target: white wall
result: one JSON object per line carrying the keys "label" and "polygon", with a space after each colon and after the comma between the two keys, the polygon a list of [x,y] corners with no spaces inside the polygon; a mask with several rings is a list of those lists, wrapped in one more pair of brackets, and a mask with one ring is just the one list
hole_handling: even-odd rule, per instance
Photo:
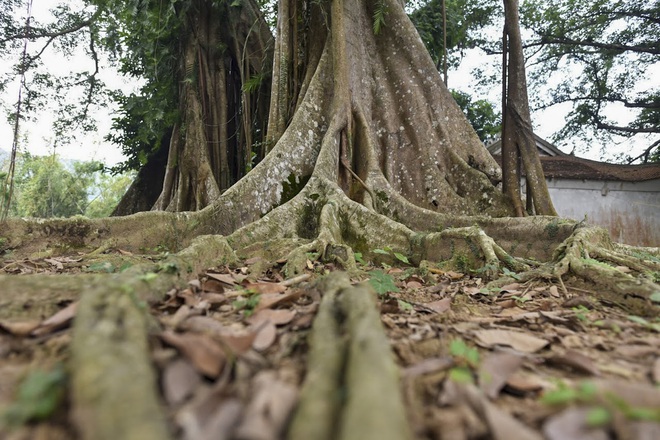
{"label": "white wall", "polygon": [[604,227],[610,231],[613,240],[624,243],[643,246],[660,246],[660,179],[640,182],[603,181],[553,178],[548,178],[547,183],[553,203],[560,216],[583,220],[586,214],[588,223]]}

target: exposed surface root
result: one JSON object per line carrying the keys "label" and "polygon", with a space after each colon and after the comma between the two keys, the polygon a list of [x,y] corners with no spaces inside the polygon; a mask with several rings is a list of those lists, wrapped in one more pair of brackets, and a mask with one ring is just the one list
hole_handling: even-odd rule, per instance
{"label": "exposed surface root", "polygon": [[[606,231],[600,228],[584,227],[576,230],[556,251],[554,273],[557,277],[561,277],[570,272],[594,283],[603,289],[598,293],[606,300],[620,305],[631,312],[647,315],[654,312],[650,300],[651,295],[660,291],[660,287],[648,277],[657,276],[657,272],[660,265],[652,257],[646,260],[618,250],[612,244]],[[635,277],[626,272],[632,270],[638,272],[640,276]]]}
{"label": "exposed surface root", "polygon": [[[293,421],[290,435],[291,439],[382,439],[403,440],[413,438],[405,416],[405,410],[399,389],[399,374],[383,329],[373,292],[365,286],[352,286],[345,274],[334,273],[328,276],[321,284],[324,295],[311,335],[308,374],[305,380],[298,409]],[[340,394],[341,389],[345,390],[345,397]]]}
{"label": "exposed surface root", "polygon": [[434,261],[461,258],[467,259],[463,264],[467,267],[480,267],[479,259],[485,262],[485,275],[489,278],[494,278],[500,273],[502,265],[514,271],[524,271],[529,269],[529,265],[519,258],[515,258],[509,254],[480,228],[476,226],[448,229],[438,233],[427,234],[422,241],[422,255],[424,259]]}

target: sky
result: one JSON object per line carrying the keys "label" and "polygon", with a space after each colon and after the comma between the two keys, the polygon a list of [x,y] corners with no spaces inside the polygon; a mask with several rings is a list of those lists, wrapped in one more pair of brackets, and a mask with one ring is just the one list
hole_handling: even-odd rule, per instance
{"label": "sky", "polygon": [[[125,159],[118,146],[109,142],[104,139],[110,129],[114,108],[110,106],[96,109],[94,114],[99,123],[97,132],[79,135],[75,141],[68,145],[56,146],[54,151],[64,159],[85,160],[100,160],[110,167]],[[21,149],[35,155],[52,155],[55,144],[51,127],[54,118],[52,109],[42,108],[35,116],[36,120],[21,124]],[[497,84],[489,90],[485,96],[474,96],[474,92],[477,88],[474,71],[484,65],[484,55],[478,50],[471,50],[457,69],[449,71],[448,82],[450,87],[469,93],[476,99],[486,98],[499,108],[501,89]],[[548,139],[563,126],[565,117],[571,108],[570,103],[562,106],[554,106],[546,111],[533,113],[532,118],[536,133],[543,138]],[[91,62],[82,52],[67,58],[49,48],[44,54],[44,60],[50,71],[63,74],[70,70],[80,70],[91,69]],[[119,88],[126,92],[137,90],[139,84],[136,80],[120,76],[106,63],[101,72],[101,79],[112,88]],[[0,120],[0,148],[10,152],[13,138],[13,127],[3,116]],[[4,109],[11,108],[16,101],[18,94],[18,83],[16,80],[0,97]],[[49,1],[45,0],[33,0],[33,6],[37,19],[46,17]],[[632,154],[638,149],[640,153],[646,144],[640,144],[637,148],[627,144],[612,147],[612,151]],[[602,154],[596,147],[585,153],[580,150],[577,155],[598,160]],[[0,67],[0,73],[15,61],[4,60]],[[496,61],[500,58],[487,57],[486,62]],[[34,51],[37,46],[31,46]]]}

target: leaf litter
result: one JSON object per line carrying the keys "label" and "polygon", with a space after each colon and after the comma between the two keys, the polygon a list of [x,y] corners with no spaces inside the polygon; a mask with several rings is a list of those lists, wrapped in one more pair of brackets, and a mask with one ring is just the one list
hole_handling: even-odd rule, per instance
{"label": "leaf litter", "polygon": [[[369,280],[381,302],[381,319],[401,371],[401,385],[411,426],[417,439],[481,438],[504,439],[619,439],[660,437],[660,341],[657,317],[636,318],[586,293],[591,288],[573,280],[565,280],[565,287],[546,282],[515,283],[492,289],[480,278],[456,271],[366,267],[367,271],[355,277],[355,282]],[[162,300],[149,306],[158,324],[150,339],[153,363],[159,374],[160,388],[174,437],[182,439],[284,439],[305,373],[307,335],[322,297],[311,282],[334,267],[310,260],[307,273],[286,281],[281,272],[285,260],[272,265],[263,273],[251,273],[251,268],[269,267],[257,259],[236,267],[211,267],[182,288],[163,293]],[[60,397],[68,384],[62,376],[61,362],[66,362],[71,323],[75,319],[76,302],[62,303],[58,312],[49,317],[0,320],[0,409],[4,415],[20,412],[24,427],[11,427],[4,416],[0,432],[13,438],[77,438],[68,418],[68,402]],[[79,257],[5,263],[4,272],[20,273],[80,271]],[[23,389],[44,381],[43,377],[57,377],[46,390],[32,393],[46,404],[38,406]]]}

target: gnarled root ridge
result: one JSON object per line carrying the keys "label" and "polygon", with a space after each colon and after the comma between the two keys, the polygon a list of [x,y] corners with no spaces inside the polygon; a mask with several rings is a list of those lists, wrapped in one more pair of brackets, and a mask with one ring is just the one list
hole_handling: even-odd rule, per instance
{"label": "gnarled root ridge", "polygon": [[399,373],[391,352],[388,340],[383,330],[374,292],[365,285],[352,286],[346,273],[334,272],[318,283],[323,297],[310,337],[310,349],[307,370],[300,401],[289,432],[289,439],[382,439],[403,440],[413,438],[407,422],[404,404],[399,389]]}

